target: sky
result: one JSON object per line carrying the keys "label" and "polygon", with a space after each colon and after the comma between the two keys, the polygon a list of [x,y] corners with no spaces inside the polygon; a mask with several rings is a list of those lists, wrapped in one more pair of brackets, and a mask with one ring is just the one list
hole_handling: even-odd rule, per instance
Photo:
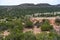
{"label": "sky", "polygon": [[53,5],[60,4],[60,0],[0,0],[0,5],[17,5],[25,3],[32,3],[36,4],[41,3],[47,3]]}

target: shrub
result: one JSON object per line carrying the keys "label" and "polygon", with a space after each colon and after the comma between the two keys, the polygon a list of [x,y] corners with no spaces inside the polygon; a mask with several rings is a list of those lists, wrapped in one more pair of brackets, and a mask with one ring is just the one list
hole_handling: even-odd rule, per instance
{"label": "shrub", "polygon": [[56,19],[55,22],[58,26],[60,23],[60,19]]}
{"label": "shrub", "polygon": [[33,28],[33,22],[32,22],[29,20],[27,20],[25,24],[26,24],[26,28]]}
{"label": "shrub", "polygon": [[54,26],[50,25],[48,21],[46,21],[42,24],[41,29],[43,31],[49,31],[53,29],[53,27]]}

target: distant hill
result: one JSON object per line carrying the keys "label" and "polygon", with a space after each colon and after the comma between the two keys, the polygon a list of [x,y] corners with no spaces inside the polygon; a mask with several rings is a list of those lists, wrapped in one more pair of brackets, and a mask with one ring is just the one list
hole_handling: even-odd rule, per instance
{"label": "distant hill", "polygon": [[52,12],[60,12],[60,4],[56,5],[52,5],[45,3],[35,4],[29,3],[25,3],[23,4],[10,6],[0,6],[0,16],[4,16],[2,15],[7,16],[17,16],[29,14],[39,13]]}
{"label": "distant hill", "polygon": [[40,3],[40,4],[35,5],[37,6],[52,6],[50,4],[44,3]]}
{"label": "distant hill", "polygon": [[37,4],[36,5],[31,3],[26,3],[22,4],[13,6],[0,6],[0,8],[27,8],[32,7],[30,8],[35,7],[33,8],[38,7],[60,7],[60,4],[56,5],[51,5],[47,3],[43,3]]}
{"label": "distant hill", "polygon": [[30,3],[32,4],[26,3],[24,4],[19,4],[22,6],[35,6],[35,4]]}
{"label": "distant hill", "polygon": [[43,3],[37,4],[27,3],[22,4],[13,6],[0,6],[0,8],[10,8],[14,7],[12,8],[17,7],[38,7],[36,6],[41,7],[59,7],[60,5],[60,4],[56,5],[51,5],[47,3]]}

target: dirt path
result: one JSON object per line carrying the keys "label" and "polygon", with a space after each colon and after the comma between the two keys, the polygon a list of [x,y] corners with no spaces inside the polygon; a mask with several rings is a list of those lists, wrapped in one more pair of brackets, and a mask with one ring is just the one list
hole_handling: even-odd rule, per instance
{"label": "dirt path", "polygon": [[39,28],[36,27],[38,26],[34,26],[33,33],[36,34],[41,32],[41,29]]}

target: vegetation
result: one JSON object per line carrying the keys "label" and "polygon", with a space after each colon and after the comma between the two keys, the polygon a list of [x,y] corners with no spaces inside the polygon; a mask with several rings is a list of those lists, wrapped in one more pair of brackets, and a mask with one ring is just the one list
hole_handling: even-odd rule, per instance
{"label": "vegetation", "polygon": [[[11,7],[7,6],[6,8],[4,7],[1,8],[1,6],[0,6],[0,18],[6,18],[6,17],[21,17],[21,16],[25,16],[25,15],[33,15],[37,13],[41,13],[42,15],[40,15],[40,16],[45,16],[46,17],[47,16],[47,17],[50,16],[51,17],[51,16],[60,16],[60,14],[56,14],[56,15],[54,15],[54,12],[60,12],[60,7],[53,7],[53,6],[52,7],[40,7],[39,5],[38,7],[34,7],[34,6],[28,7],[27,5],[25,8],[24,6],[21,7],[21,6],[16,6],[16,7],[12,6]],[[44,15],[43,13],[48,13],[47,15]],[[52,13],[52,15],[50,14],[49,13]],[[38,16],[39,16],[39,15]]]}
{"label": "vegetation", "polygon": [[55,21],[57,25],[60,25],[60,19],[58,17]]}
{"label": "vegetation", "polygon": [[49,23],[46,19],[41,26],[41,30],[44,31],[48,31],[53,30],[53,26],[49,24]]}
{"label": "vegetation", "polygon": [[[33,24],[29,19],[22,21],[22,19],[20,18],[16,18],[14,19],[13,19],[9,20],[11,19],[0,22],[0,31],[1,31],[5,32],[3,31],[7,30],[11,33],[9,35],[4,38],[3,39],[4,35],[3,37],[2,35],[0,40],[60,40],[60,35],[56,34],[56,32],[52,32],[49,30],[53,30],[53,28],[50,24],[48,20],[43,20],[43,22],[41,23],[37,22],[37,24],[41,24],[40,27],[41,25],[41,29],[43,32],[40,33],[35,35],[33,32],[29,32],[23,33],[23,29],[24,27],[22,23],[25,21],[25,23],[26,27],[30,28],[31,26],[33,29]],[[49,31],[49,33],[45,32],[44,31]]]}
{"label": "vegetation", "polygon": [[29,28],[33,28],[33,22],[28,19],[25,23],[26,26],[24,27]]}
{"label": "vegetation", "polygon": [[7,37],[5,40],[60,40],[57,38],[60,38],[57,34],[52,32],[48,33],[44,32],[41,33],[36,35],[36,36],[31,32],[27,32],[25,33],[24,33],[20,35],[16,36],[18,35],[13,35],[12,37],[12,35]]}
{"label": "vegetation", "polygon": [[[44,7],[46,6],[42,7],[38,5],[37,7],[37,5],[33,6],[25,6],[21,5],[23,6],[19,5],[21,6],[17,5],[19,6],[5,6],[7,7],[3,6],[5,7],[1,6],[3,7],[0,6],[0,40],[60,40],[60,35],[59,35],[55,32],[50,32],[54,30],[52,24],[51,26],[48,20],[42,20],[44,21],[40,23],[38,20],[34,25],[33,23],[29,18],[33,16],[33,17],[49,17],[60,16],[60,14],[57,14],[59,11],[60,13],[60,7],[54,7],[56,6],[52,7],[54,6],[46,7],[48,6]],[[42,32],[38,34],[33,34],[35,33],[28,31],[30,32],[24,32],[26,33],[22,32],[25,31],[24,28],[32,28],[35,26],[39,27],[37,28],[41,27]],[[7,30],[10,34],[6,36],[4,36],[5,34],[3,33]],[[60,19],[56,19],[55,22],[58,24],[60,24]],[[54,13],[55,11],[56,13],[56,14],[55,16]],[[34,14],[37,14],[38,12],[38,15],[37,16]],[[45,15],[44,13],[49,13]],[[45,32],[48,31],[49,31],[49,33]],[[53,14],[48,14],[51,13]],[[40,14],[41,12],[41,16]],[[24,26],[23,24],[24,22]],[[35,29],[31,29],[33,30]],[[27,18],[26,19],[26,17],[27,17]]]}
{"label": "vegetation", "polygon": [[51,32],[50,33],[46,33],[44,32],[36,35],[37,39],[38,40],[58,40],[57,37],[57,35],[56,34]]}

